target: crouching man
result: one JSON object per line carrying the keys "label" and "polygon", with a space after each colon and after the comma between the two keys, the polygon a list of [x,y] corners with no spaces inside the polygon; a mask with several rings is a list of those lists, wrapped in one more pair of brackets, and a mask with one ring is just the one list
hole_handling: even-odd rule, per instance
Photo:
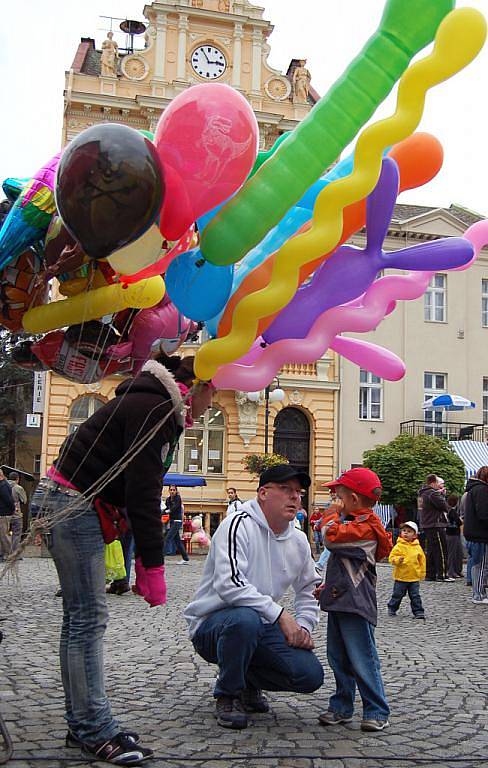
{"label": "crouching man", "polygon": [[[310,476],[288,465],[278,465],[265,471],[260,477],[257,498],[243,504],[242,509],[224,520],[214,535],[199,588],[185,612],[193,645],[200,656],[219,667],[219,673],[214,692],[217,722],[225,728],[242,729],[248,726],[247,713],[267,712],[270,707],[261,690],[310,693],[318,689],[323,683],[323,668],[313,652],[314,643],[310,634],[319,621],[319,610],[313,592],[318,580],[306,535],[294,526],[294,518],[301,505],[302,494],[311,484]],[[295,593],[295,618],[278,603],[291,585]]]}

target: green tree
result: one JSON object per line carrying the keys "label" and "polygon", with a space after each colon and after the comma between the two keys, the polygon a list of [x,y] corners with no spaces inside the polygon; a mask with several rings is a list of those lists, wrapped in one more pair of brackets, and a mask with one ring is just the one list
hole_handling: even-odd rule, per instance
{"label": "green tree", "polygon": [[389,443],[365,452],[363,464],[378,474],[381,480],[383,489],[382,503],[411,507],[416,505],[417,492],[424,483],[428,474],[437,474],[444,479],[448,493],[462,494],[465,482],[465,468],[463,463],[450,447],[448,442],[439,438],[421,434],[416,436],[401,434]]}
{"label": "green tree", "polygon": [[12,362],[11,353],[14,346],[19,337],[4,329],[0,329],[0,464],[15,466],[16,462],[16,452],[22,445],[22,432],[25,425],[25,415],[29,412],[32,401],[33,387],[33,373],[19,367]]}
{"label": "green tree", "polygon": [[254,476],[259,476],[262,472],[271,467],[280,464],[288,464],[289,462],[287,458],[275,453],[263,454],[254,453],[248,455],[241,460],[247,471]]}

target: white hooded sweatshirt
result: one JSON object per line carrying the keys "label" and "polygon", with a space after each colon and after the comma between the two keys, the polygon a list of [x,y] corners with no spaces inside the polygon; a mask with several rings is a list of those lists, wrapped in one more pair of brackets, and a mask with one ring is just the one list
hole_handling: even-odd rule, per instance
{"label": "white hooded sweatshirt", "polygon": [[312,593],[319,580],[306,536],[302,531],[297,530],[292,521],[283,533],[275,534],[270,528],[258,502],[254,499],[244,503],[241,510],[224,519],[213,536],[200,585],[193,599],[184,610],[191,638],[208,615],[223,608],[234,607],[247,607],[255,609],[261,616],[263,623],[276,623],[284,609],[278,602],[291,585],[295,592],[295,616],[297,623],[311,632],[319,622],[319,606]]}

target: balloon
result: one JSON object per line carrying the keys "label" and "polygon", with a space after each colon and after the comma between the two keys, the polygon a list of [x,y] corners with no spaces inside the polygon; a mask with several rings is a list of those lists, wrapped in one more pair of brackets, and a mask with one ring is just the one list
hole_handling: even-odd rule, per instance
{"label": "balloon", "polygon": [[399,187],[399,174],[395,161],[386,157],[383,161],[381,175],[377,186],[368,198],[367,207],[367,246],[363,249],[347,245],[341,246],[315,273],[310,283],[299,289],[291,301],[263,334],[264,340],[269,344],[284,338],[305,338],[315,320],[327,309],[346,303],[362,295],[375,278],[379,271],[390,268],[415,270],[420,271],[446,269],[469,262],[473,256],[473,247],[463,238],[445,238],[395,251],[385,252],[382,248],[384,239],[387,234]]}
{"label": "balloon", "polygon": [[34,175],[22,189],[0,230],[0,268],[44,237],[55,210],[54,193],[54,179],[60,156],[59,153],[52,158],[40,169]]}
{"label": "balloon", "polygon": [[191,525],[192,531],[196,533],[202,529],[202,520],[201,516],[197,515],[197,516],[193,517],[191,523]]}
{"label": "balloon", "polygon": [[12,203],[16,201],[22,191],[29,182],[31,180],[28,178],[20,178],[9,177],[2,182],[2,189],[7,199]]}
{"label": "balloon", "polygon": [[195,226],[192,224],[185,234],[175,243],[167,245],[169,249],[161,259],[134,274],[129,275],[125,274],[121,274],[121,282],[128,284],[136,282],[145,278],[164,274],[172,260],[179,254],[189,250],[197,241],[198,236],[195,232]]}
{"label": "balloon", "polygon": [[193,320],[198,321],[209,319],[218,313],[225,304],[229,296],[232,284],[233,267],[217,267],[201,259],[198,249],[193,249],[177,256],[170,264],[165,275],[166,287],[171,300],[182,313]]}
{"label": "balloon", "polygon": [[209,542],[210,543],[208,538],[205,532],[203,530],[199,532],[195,535],[195,540],[198,545],[202,547],[208,546]]}
{"label": "balloon", "polygon": [[142,236],[156,219],[164,197],[164,181],[154,145],[137,131],[124,125],[114,123],[94,125],[78,134],[65,149],[58,167],[55,194],[57,207],[66,227],[90,258],[103,258]]}
{"label": "balloon", "polygon": [[132,275],[154,264],[159,259],[164,241],[157,225],[153,224],[143,235],[123,248],[112,253],[106,260],[115,271],[127,275]]}
{"label": "balloon", "polygon": [[53,302],[44,306],[31,309],[23,315],[23,328],[30,333],[43,333],[47,331],[96,319],[120,311],[126,307],[141,308],[154,306],[161,300],[164,294],[164,283],[161,277],[154,277],[131,286],[124,287],[120,284],[115,284],[89,291],[61,301]]}
{"label": "balloon", "polygon": [[72,272],[78,269],[85,263],[87,259],[78,242],[73,238],[64,225],[60,216],[54,213],[45,236],[44,253],[46,262],[50,276],[56,276],[59,280],[63,280],[63,273]]}
{"label": "balloon", "polygon": [[254,246],[261,241],[266,234],[302,196],[353,139],[357,132],[370,118],[407,67],[411,58],[431,42],[441,21],[454,7],[454,0],[410,0],[407,10],[404,0],[388,0],[378,29],[346,71],[273,155],[219,213],[202,236],[202,254],[213,263],[222,265],[237,262]]}
{"label": "balloon", "polygon": [[[367,332],[375,329],[386,315],[390,313],[398,300],[413,300],[422,296],[435,272],[417,272],[408,274],[383,277],[372,284],[361,299],[325,312],[316,320],[306,339],[280,341],[261,350],[261,354],[253,357],[252,364],[245,364],[241,361],[221,367],[212,381],[217,388],[247,391],[261,389],[268,385],[283,365],[288,362],[310,363],[320,358],[328,348],[333,348],[340,354],[347,352],[347,356],[365,368],[384,378],[391,378],[398,363],[384,355],[385,351],[368,342],[362,342],[364,349],[360,350],[360,341],[338,336],[345,332]],[[488,219],[472,225],[464,234],[464,238],[469,241],[475,252],[470,262],[454,268],[453,271],[463,271],[470,267],[488,241]]]}
{"label": "balloon", "polygon": [[277,138],[272,147],[267,150],[259,151],[255,162],[249,177],[252,177],[258,170],[276,151],[281,144],[291,133],[291,131],[285,131]]}
{"label": "balloon", "polygon": [[225,200],[239,188],[252,169],[257,153],[259,132],[255,116],[249,103],[238,91],[224,84],[206,83],[193,86],[176,96],[162,114],[157,127],[154,141],[167,178],[168,190],[161,213],[160,227],[165,237],[171,240],[179,239],[193,222],[203,214]]}
{"label": "balloon", "polygon": [[136,315],[130,326],[127,341],[118,342],[105,350],[108,356],[114,358],[121,358],[130,357],[134,362],[132,369],[134,374],[138,372],[142,366],[151,355],[151,348],[156,340],[165,340],[179,346],[185,341],[189,332],[197,327],[185,317],[181,315],[166,294],[160,303],[153,307],[140,310]]}
{"label": "balloon", "polygon": [[433,51],[426,58],[414,63],[400,80],[397,107],[393,116],[367,127],[358,139],[356,150],[355,169],[351,176],[333,183],[319,194],[315,208],[312,226],[308,232],[289,241],[282,247],[277,255],[272,280],[266,290],[244,298],[234,312],[232,332],[226,337],[209,341],[198,350],[195,361],[195,374],[204,381],[212,378],[219,366],[244,354],[256,337],[259,319],[273,313],[287,304],[296,292],[300,266],[316,258],[325,250],[329,251],[337,246],[342,230],[342,212],[345,206],[369,194],[375,186],[380,174],[382,155],[385,146],[398,142],[415,130],[422,116],[427,90],[466,66],[480,50],[486,38],[486,23],[481,13],[469,8],[463,8],[451,13],[439,27]]}
{"label": "balloon", "polygon": [[[416,133],[392,147],[388,155],[395,159],[400,171],[400,191],[420,186],[431,180],[441,170],[443,159],[443,152],[441,144],[435,137],[425,133]],[[230,330],[233,312],[236,306],[243,297],[264,287],[269,281],[275,261],[275,253],[244,278],[241,284],[230,297],[220,320],[217,334],[213,335],[225,336]],[[346,241],[353,234],[364,226],[366,215],[366,200],[362,199],[344,209],[343,227],[340,244]],[[301,266],[299,280],[300,284],[304,282],[326,258],[328,254],[324,254],[318,259]],[[261,334],[277,314],[261,320],[257,331]],[[313,195],[314,201],[317,195]],[[242,261],[246,262],[247,257]]]}
{"label": "balloon", "polygon": [[0,325],[13,332],[22,331],[22,317],[29,308],[45,303],[48,298],[48,287],[46,277],[40,257],[33,249],[29,248],[11,261],[0,273]]}
{"label": "balloon", "polygon": [[106,356],[104,349],[110,339],[115,340],[115,334],[108,325],[93,321],[80,326],[73,326],[64,331],[59,330],[49,333],[37,342],[22,342],[13,349],[13,360],[18,366],[32,370],[50,370],[74,382],[85,384],[93,383],[116,373],[131,373],[131,360],[115,361]]}

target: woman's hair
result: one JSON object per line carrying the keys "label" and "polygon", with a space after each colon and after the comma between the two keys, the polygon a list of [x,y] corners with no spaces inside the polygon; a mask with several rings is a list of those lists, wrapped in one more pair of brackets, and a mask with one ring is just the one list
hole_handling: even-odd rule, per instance
{"label": "woman's hair", "polygon": [[477,471],[476,478],[480,480],[488,483],[488,466],[483,466]]}
{"label": "woman's hair", "polygon": [[170,356],[160,349],[154,357],[154,359],[168,369],[173,375],[175,380],[187,384],[191,384],[195,378],[194,367],[194,356],[190,356],[183,358],[177,355],[172,355]]}
{"label": "woman's hair", "polygon": [[177,493],[178,491],[178,489],[176,485],[172,484],[169,485],[169,490],[170,492],[173,487]]}

